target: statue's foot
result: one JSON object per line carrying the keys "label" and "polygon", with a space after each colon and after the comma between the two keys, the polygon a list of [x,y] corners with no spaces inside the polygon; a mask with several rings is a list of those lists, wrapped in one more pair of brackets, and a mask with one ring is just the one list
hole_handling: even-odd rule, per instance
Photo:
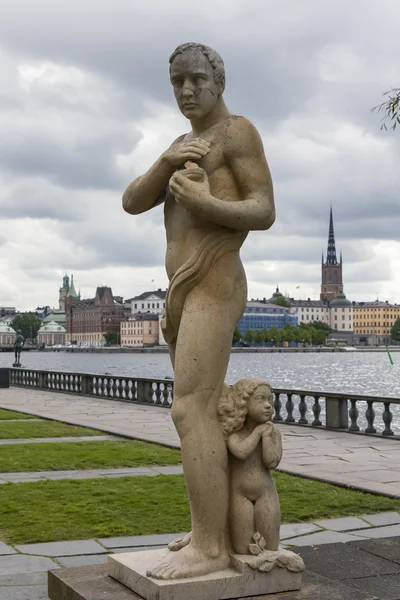
{"label": "statue's foot", "polygon": [[174,540],[168,545],[168,549],[173,552],[176,552],[180,550],[190,544],[191,540],[192,533],[190,531],[189,533],[182,537]]}
{"label": "statue's foot", "polygon": [[167,580],[194,577],[204,575],[229,568],[230,560],[226,552],[222,553],[216,557],[212,557],[207,555],[191,544],[189,544],[177,553],[169,552],[167,556],[154,569],[147,571],[147,575],[153,578]]}

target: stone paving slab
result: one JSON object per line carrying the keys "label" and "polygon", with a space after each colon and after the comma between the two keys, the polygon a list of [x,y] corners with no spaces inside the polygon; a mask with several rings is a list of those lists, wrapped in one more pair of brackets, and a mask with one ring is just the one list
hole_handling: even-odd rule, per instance
{"label": "stone paving slab", "polygon": [[171,534],[150,535],[144,536],[111,537],[109,538],[98,538],[98,541],[107,548],[111,549],[127,547],[137,547],[161,545],[164,546],[168,544],[179,537],[183,537],[187,533],[173,533]]}
{"label": "stone paving slab", "polygon": [[48,600],[47,584],[42,586],[34,587],[16,586],[8,587],[0,587],[0,596],[1,600]]}
{"label": "stone paving slab", "polygon": [[38,556],[17,555],[14,555],[1,557],[0,562],[0,576],[19,574],[34,573],[42,571],[46,571],[59,568],[57,564],[48,557]]}
{"label": "stone paving slab", "polygon": [[282,524],[280,528],[280,539],[282,540],[316,532],[321,531],[321,528],[313,523],[299,523],[297,524]]}
{"label": "stone paving slab", "polygon": [[400,600],[400,574],[394,574],[392,575],[382,575],[378,577],[368,577],[355,579],[350,582],[344,579],[344,582],[361,591],[367,592],[385,600]]}
{"label": "stone paving slab", "polygon": [[81,540],[77,541],[55,542],[19,545],[15,546],[18,551],[25,554],[52,557],[61,557],[78,555],[101,554],[106,553],[106,549],[94,540]]}
{"label": "stone paving slab", "polygon": [[358,536],[370,538],[385,538],[396,537],[400,536],[400,524],[394,525],[384,527],[374,528],[366,530],[358,531],[356,532]]}
{"label": "stone paving slab", "polygon": [[339,532],[343,532],[360,529],[365,529],[369,527],[369,524],[361,519],[356,517],[345,517],[341,518],[320,520],[315,521],[315,524],[322,528]]}
{"label": "stone paving slab", "polygon": [[0,483],[9,483],[36,482],[46,480],[84,479],[101,478],[116,478],[132,476],[145,476],[172,475],[179,475],[184,473],[181,465],[175,466],[169,466],[120,468],[77,470],[49,471],[6,473],[0,473]]}
{"label": "stone paving slab", "polygon": [[48,438],[28,438],[8,439],[0,440],[0,445],[30,444],[31,443],[61,443],[72,442],[111,441],[126,441],[119,437],[112,435],[100,435],[98,436],[62,437]]}
{"label": "stone paving slab", "polygon": [[2,542],[0,542],[0,556],[15,554],[16,552],[13,548],[7,545]]}
{"label": "stone paving slab", "polygon": [[[387,483],[378,481],[368,474],[368,469],[384,473],[379,478],[387,479],[386,474],[391,480],[393,471],[399,471],[398,457],[399,441],[370,436],[354,435],[345,432],[311,428],[302,428],[290,425],[278,424],[283,437],[284,457],[279,470],[344,486],[394,497],[400,497],[400,481]],[[29,405],[29,412],[39,417],[57,420],[76,425],[89,426],[113,434],[162,444],[172,447],[179,447],[179,439],[172,422],[169,409],[155,406],[138,405],[110,400],[15,387],[11,387],[2,391],[0,407],[24,412]],[[356,467],[350,472],[344,472],[343,465]],[[304,454],[310,454],[309,461]],[[284,453],[290,451],[290,456]],[[329,469],[324,467],[329,463]]]}
{"label": "stone paving slab", "polygon": [[285,545],[289,546],[293,545],[297,547],[306,546],[316,546],[337,543],[344,543],[352,541],[361,540],[365,538],[347,533],[326,530],[309,535],[297,537],[295,538],[285,539]]}
{"label": "stone paving slab", "polygon": [[400,537],[396,538],[374,539],[366,539],[362,541],[350,542],[349,545],[368,552],[396,563],[400,566]]}
{"label": "stone paving slab", "polygon": [[382,526],[396,524],[400,523],[400,514],[396,512],[387,512],[383,513],[369,515],[365,514],[359,517],[374,526]]}
{"label": "stone paving slab", "polygon": [[106,564],[108,560],[108,554],[103,554],[101,555],[84,555],[65,557],[61,557],[57,558],[57,561],[61,566],[71,568],[69,567],[85,566],[101,564]]}
{"label": "stone paving slab", "polygon": [[23,573],[1,576],[0,579],[0,591],[3,586],[35,586],[46,585],[48,576],[46,571],[41,572]]}

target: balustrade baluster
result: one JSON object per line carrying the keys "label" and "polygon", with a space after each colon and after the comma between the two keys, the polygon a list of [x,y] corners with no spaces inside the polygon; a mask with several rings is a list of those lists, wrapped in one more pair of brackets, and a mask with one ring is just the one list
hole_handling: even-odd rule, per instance
{"label": "balustrade baluster", "polygon": [[367,427],[365,430],[366,433],[374,434],[376,433],[376,429],[374,426],[375,415],[375,411],[373,407],[373,401],[367,401],[367,409],[365,413],[365,414],[367,421]]}
{"label": "balustrade baluster", "polygon": [[282,404],[280,400],[280,393],[274,393],[274,408],[275,414],[273,418],[273,421],[282,421],[281,411],[282,405]]}
{"label": "balustrade baluster", "polygon": [[351,405],[349,411],[349,415],[351,420],[351,424],[348,431],[352,431],[356,432],[360,431],[360,429],[358,425],[358,420],[359,412],[357,406],[357,401],[355,400],[350,400]]}
{"label": "balustrade baluster", "polygon": [[160,384],[159,382],[155,382],[155,386],[156,386],[154,391],[155,399],[155,404],[158,405],[162,404],[161,398],[162,394],[162,392],[160,388]]}
{"label": "balustrade baluster", "polygon": [[293,416],[294,407],[294,404],[292,400],[292,394],[288,392],[287,396],[287,400],[285,405],[287,412],[287,416],[285,420],[285,422],[291,423],[296,421]]}
{"label": "balustrade baluster", "polygon": [[320,417],[321,409],[322,411],[321,406],[319,402],[319,398],[318,394],[317,396],[314,396],[314,403],[312,407],[312,410],[314,415],[314,419],[312,423],[312,426],[316,427],[318,426],[322,426],[322,423],[319,418]]}
{"label": "balustrade baluster", "polygon": [[306,419],[307,409],[307,405],[305,399],[306,396],[304,394],[300,394],[299,412],[300,414],[299,424],[308,424],[308,420]]}
{"label": "balustrade baluster", "polygon": [[393,416],[390,410],[390,402],[385,402],[384,405],[384,410],[382,416],[385,425],[385,429],[382,433],[383,436],[390,436],[394,435],[394,433],[390,426],[393,418]]}

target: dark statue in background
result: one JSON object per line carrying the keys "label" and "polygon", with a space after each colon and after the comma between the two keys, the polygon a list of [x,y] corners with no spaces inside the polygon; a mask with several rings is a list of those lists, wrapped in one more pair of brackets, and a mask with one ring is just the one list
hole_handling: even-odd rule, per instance
{"label": "dark statue in background", "polygon": [[20,365],[20,357],[21,351],[24,345],[25,340],[20,329],[19,330],[18,328],[16,337],[14,342],[15,360],[15,365]]}

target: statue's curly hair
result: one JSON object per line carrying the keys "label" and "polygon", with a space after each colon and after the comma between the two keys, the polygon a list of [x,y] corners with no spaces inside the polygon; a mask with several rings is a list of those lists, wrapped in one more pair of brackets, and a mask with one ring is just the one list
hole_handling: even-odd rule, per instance
{"label": "statue's curly hair", "polygon": [[191,50],[198,50],[205,55],[212,67],[213,68],[214,80],[216,84],[222,84],[225,88],[225,72],[224,63],[220,55],[213,49],[203,44],[192,42],[184,43],[178,46],[171,55],[169,61],[171,69],[172,63],[177,56]]}
{"label": "statue's curly hair", "polygon": [[265,386],[269,388],[272,394],[272,387],[268,381],[251,378],[246,378],[240,380],[228,388],[227,392],[221,396],[218,406],[218,416],[221,423],[223,431],[226,437],[241,429],[245,421],[248,411],[248,406],[249,398],[258,387]]}

